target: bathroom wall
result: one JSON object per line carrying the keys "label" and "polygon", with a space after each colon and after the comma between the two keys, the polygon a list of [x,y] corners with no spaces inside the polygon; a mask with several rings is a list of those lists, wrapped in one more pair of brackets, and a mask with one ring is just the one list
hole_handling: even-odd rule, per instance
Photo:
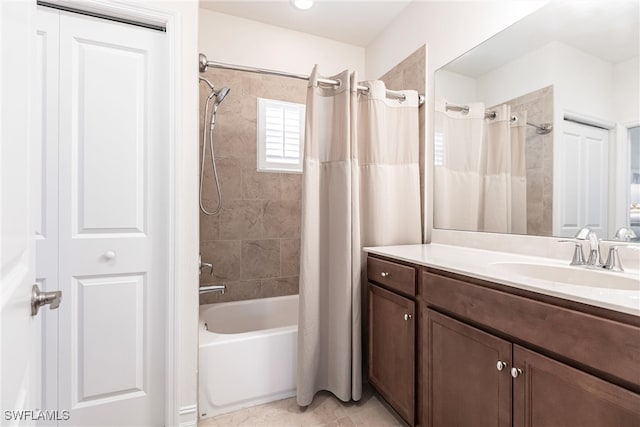
{"label": "bathroom wall", "polygon": [[[426,88],[427,48],[426,44],[418,49],[389,71],[380,78],[385,84],[387,88],[393,90],[410,89],[415,90],[420,94],[426,94]],[[424,206],[425,162],[425,155],[426,137],[425,133],[426,115],[426,107],[424,104],[419,111],[419,142],[421,202],[419,206]]]}
{"label": "bathroom wall", "polygon": [[213,61],[272,69],[308,75],[315,64],[319,64],[321,75],[333,75],[345,69],[357,71],[359,76],[365,76],[365,48],[305,33],[216,12],[201,8],[199,15],[199,49]]}
{"label": "bathroom wall", "polygon": [[[539,135],[533,126],[527,126],[526,137],[526,154],[527,202],[527,234],[542,235],[550,236],[552,234],[553,196],[553,134]],[[507,101],[511,108],[512,113],[527,112],[527,121],[538,124],[553,122],[553,85],[532,92]]]}
{"label": "bathroom wall", "polygon": [[431,73],[488,38],[547,3],[545,0],[514,0],[510,1],[413,1],[402,12],[366,49],[366,66],[367,78],[376,78],[385,73],[421,46],[426,43],[429,49],[428,77],[432,77]]}
{"label": "bathroom wall", "polygon": [[[226,283],[226,294],[211,293],[200,296],[201,304],[293,294],[298,292],[302,174],[257,172],[257,97],[305,104],[307,81],[235,71],[210,69],[203,75],[218,88],[226,86],[232,89],[218,109],[214,134],[214,148],[224,206],[219,215],[211,216],[200,214],[200,249],[203,261],[212,263],[214,267],[212,276],[206,270],[200,277],[200,285]],[[208,152],[205,165],[204,202],[210,211],[218,204]],[[202,132],[202,107],[209,90],[201,83],[200,98],[200,131]]]}

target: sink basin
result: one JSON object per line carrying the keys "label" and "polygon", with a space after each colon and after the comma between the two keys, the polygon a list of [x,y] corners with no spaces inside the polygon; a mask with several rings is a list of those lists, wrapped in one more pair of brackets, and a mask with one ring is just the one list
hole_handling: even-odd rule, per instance
{"label": "sink basin", "polygon": [[612,272],[573,266],[560,266],[543,264],[498,262],[491,264],[504,272],[528,278],[588,287],[610,289],[636,291],[640,291],[640,278],[624,273],[616,273]]}

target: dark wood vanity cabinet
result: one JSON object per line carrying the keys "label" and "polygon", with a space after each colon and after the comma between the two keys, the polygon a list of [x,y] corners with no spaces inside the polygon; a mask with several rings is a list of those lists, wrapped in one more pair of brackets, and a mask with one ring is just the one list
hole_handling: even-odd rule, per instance
{"label": "dark wood vanity cabinet", "polygon": [[416,281],[416,268],[380,259],[369,257],[367,269],[369,282],[368,292],[368,375],[370,383],[409,425],[413,426],[415,419],[415,342],[416,332],[415,327],[416,317],[414,300]]}
{"label": "dark wood vanity cabinet", "polygon": [[[419,343],[421,371],[421,426],[479,425],[506,426],[640,426],[640,384],[638,380],[640,351],[640,327],[516,295],[496,289],[423,271],[421,276],[420,327]],[[608,333],[612,339],[602,339]]]}
{"label": "dark wood vanity cabinet", "polygon": [[432,427],[467,426],[530,427],[581,426],[605,427],[640,426],[640,317],[594,307],[439,270],[369,256],[368,262],[369,381],[382,396],[411,426]]}

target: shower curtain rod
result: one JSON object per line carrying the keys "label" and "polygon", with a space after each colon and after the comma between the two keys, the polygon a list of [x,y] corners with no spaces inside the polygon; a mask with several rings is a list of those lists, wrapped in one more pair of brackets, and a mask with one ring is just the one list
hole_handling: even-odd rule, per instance
{"label": "shower curtain rod", "polygon": [[[545,134],[550,132],[553,127],[551,123],[545,123],[538,125],[527,121],[526,124],[536,128],[538,134]],[[461,112],[464,114],[468,114],[470,110],[469,106],[462,106],[451,104],[445,103],[445,109],[448,110]],[[484,117],[486,119],[495,119],[497,115],[495,111],[486,111]],[[517,120],[517,116],[512,116],[511,121]]]}
{"label": "shower curtain rod", "polygon": [[[203,54],[199,54],[199,66],[200,72],[204,72],[208,67],[215,68],[232,70],[271,75],[293,78],[303,80],[309,80],[310,76],[305,75],[273,70],[259,68],[239,65],[234,65],[212,61],[208,61],[207,57]],[[391,98],[403,100],[406,98],[404,94],[400,92],[391,90],[386,90],[386,95]],[[319,78],[317,81],[323,84],[338,86],[342,83],[338,81],[330,79]],[[422,94],[418,94],[419,104],[421,107],[425,101],[425,96]],[[365,86],[357,85],[357,91],[368,92],[369,88]]]}

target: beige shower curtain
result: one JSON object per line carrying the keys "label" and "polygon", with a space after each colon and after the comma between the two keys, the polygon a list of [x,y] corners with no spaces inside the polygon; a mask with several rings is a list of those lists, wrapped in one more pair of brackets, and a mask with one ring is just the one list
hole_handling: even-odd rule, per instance
{"label": "beige shower curtain", "polygon": [[484,225],[482,219],[483,211],[482,197],[484,166],[483,145],[485,122],[484,118],[485,108],[483,103],[469,103],[469,113],[447,110],[445,100],[441,99],[436,102],[434,122],[435,131],[434,176],[434,227],[438,228],[473,231],[480,231]]}
{"label": "beige shower curtain", "polygon": [[526,129],[526,112],[512,114],[509,104],[504,104],[489,109],[497,114],[494,119],[487,119],[486,132],[484,142],[485,168],[484,179],[483,202],[484,210],[482,231],[526,234],[527,217],[526,212],[526,178],[525,155]]}
{"label": "beige shower curtain", "polygon": [[526,234],[526,171],[525,164],[526,112],[514,116],[508,103],[490,108],[496,117],[485,119],[485,109],[483,103],[470,103],[468,113],[446,111],[446,101],[442,99],[436,103],[435,126],[434,227],[461,230]]}
{"label": "beige shower curtain", "polygon": [[363,246],[419,243],[421,239],[418,152],[418,100],[416,91],[405,91],[406,101],[386,100],[384,83],[378,81],[363,83],[371,89],[365,94],[358,94],[356,74],[346,71],[330,78],[342,82],[338,88],[319,86],[317,66],[311,74],[307,97],[304,164],[298,341],[297,400],[300,406],[308,406],[318,390],[328,390],[344,401],[361,399],[362,363],[361,332],[363,283],[367,279],[363,273],[365,258],[362,252]]}

